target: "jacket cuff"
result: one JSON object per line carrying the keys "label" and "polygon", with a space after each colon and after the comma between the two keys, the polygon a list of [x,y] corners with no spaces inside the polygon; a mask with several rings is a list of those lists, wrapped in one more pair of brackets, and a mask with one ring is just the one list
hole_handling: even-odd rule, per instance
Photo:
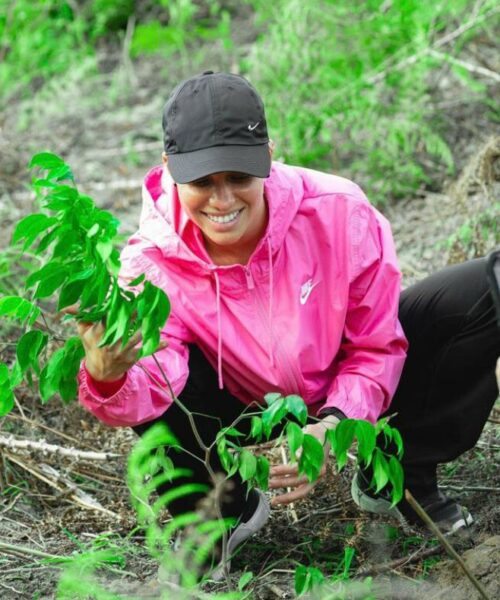
{"label": "jacket cuff", "polygon": [[123,386],[127,378],[127,373],[124,374],[119,380],[106,382],[95,380],[87,369],[85,364],[83,361],[83,368],[87,382],[87,386],[92,395],[108,399],[116,394]]}
{"label": "jacket cuff", "polygon": [[345,413],[339,409],[335,407],[326,407],[317,412],[317,416],[318,418],[322,418],[327,416],[332,415],[339,419],[340,420],[346,419],[347,417]]}

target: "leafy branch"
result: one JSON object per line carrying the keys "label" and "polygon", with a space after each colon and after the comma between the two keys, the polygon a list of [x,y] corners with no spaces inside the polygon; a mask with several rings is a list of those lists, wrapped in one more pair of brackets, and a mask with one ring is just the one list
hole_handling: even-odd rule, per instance
{"label": "leafy branch", "polygon": [[164,292],[147,281],[143,274],[124,288],[119,285],[120,260],[115,240],[120,222],[108,212],[97,208],[92,199],[78,191],[71,168],[58,156],[48,153],[41,153],[34,156],[28,167],[43,170],[46,175],[34,179],[32,185],[41,208],[40,212],[26,216],[16,225],[12,238],[12,244],[20,247],[20,252],[31,250],[34,257],[42,258],[42,266],[31,272],[26,281],[26,288],[33,291],[31,301],[16,295],[0,297],[0,315],[16,321],[25,331],[16,344],[16,359],[12,367],[0,362],[0,416],[7,414],[14,406],[14,390],[25,380],[33,386],[33,373],[38,378],[41,400],[45,403],[58,392],[65,403],[75,398],[77,393],[77,375],[84,352],[80,339],[76,336],[68,338],[54,353],[47,357],[49,342],[54,340],[39,321],[44,319],[40,301],[47,301],[57,292],[57,311],[78,303],[78,310],[71,318],[88,322],[104,321],[108,325],[100,345],[112,345],[120,340],[123,347],[139,330],[144,341],[138,353],[139,358],[152,354],[157,350],[160,340],[160,332],[170,312],[170,303]]}

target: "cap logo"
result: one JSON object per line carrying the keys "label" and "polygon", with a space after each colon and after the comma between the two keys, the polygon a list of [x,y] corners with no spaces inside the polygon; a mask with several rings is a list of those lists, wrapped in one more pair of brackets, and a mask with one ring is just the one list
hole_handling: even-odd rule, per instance
{"label": "cap logo", "polygon": [[255,130],[256,128],[260,123],[261,122],[257,122],[256,124],[252,126],[249,122],[248,126],[248,130],[251,131]]}

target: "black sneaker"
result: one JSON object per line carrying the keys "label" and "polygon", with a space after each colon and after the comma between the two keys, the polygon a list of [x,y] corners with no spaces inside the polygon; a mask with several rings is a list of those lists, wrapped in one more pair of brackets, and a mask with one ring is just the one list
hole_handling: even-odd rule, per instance
{"label": "black sneaker", "polygon": [[213,581],[221,581],[224,576],[224,565],[226,564],[229,571],[231,564],[231,560],[237,548],[246,540],[263,528],[270,516],[270,507],[268,499],[262,491],[254,488],[250,491],[249,503],[250,509],[247,514],[244,514],[238,524],[230,534],[227,543],[227,554],[209,575],[209,579]]}
{"label": "black sneaker", "polygon": [[[391,500],[388,494],[383,491],[376,495],[370,488],[369,483],[362,472],[358,471],[353,478],[351,489],[351,494],[354,501],[361,510],[391,516],[399,520],[404,530],[408,532],[411,525],[424,525],[422,521],[408,503],[404,499],[395,506],[391,506]],[[469,527],[475,521],[467,509],[438,490],[420,498],[416,498],[419,503],[444,534],[451,535],[461,529]]]}

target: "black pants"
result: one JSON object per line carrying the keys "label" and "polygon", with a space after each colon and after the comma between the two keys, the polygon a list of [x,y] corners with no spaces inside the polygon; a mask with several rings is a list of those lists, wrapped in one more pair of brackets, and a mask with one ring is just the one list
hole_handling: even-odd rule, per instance
{"label": "black pants", "polygon": [[[401,295],[399,317],[409,342],[409,351],[398,388],[387,414],[396,414],[391,423],[402,433],[405,449],[403,463],[406,487],[418,498],[436,489],[436,464],[453,460],[476,443],[498,394],[494,371],[497,358],[500,354],[500,334],[485,274],[485,259],[479,259],[449,267],[406,289]],[[219,391],[216,373],[196,346],[190,346],[189,374],[186,386],[178,398],[194,413],[195,421],[205,443],[210,444],[221,427],[229,425],[246,407],[225,389]],[[177,467],[190,468],[193,474],[190,481],[210,483],[205,466],[188,453],[203,457],[186,416],[178,406],[174,405],[159,420],[165,422],[188,452],[179,453],[171,451],[169,455]],[[232,479],[234,486],[222,509],[225,516],[241,516],[246,501],[245,486],[236,474]],[[193,509],[201,495],[193,495],[189,499],[183,498],[168,505],[171,514],[176,515]],[[215,449],[210,457],[214,471],[223,471]],[[141,435],[154,421],[133,428]],[[246,432],[248,420],[244,420],[239,428]],[[171,487],[167,484],[159,489],[160,494]],[[179,485],[181,480],[176,480],[171,486]]]}

